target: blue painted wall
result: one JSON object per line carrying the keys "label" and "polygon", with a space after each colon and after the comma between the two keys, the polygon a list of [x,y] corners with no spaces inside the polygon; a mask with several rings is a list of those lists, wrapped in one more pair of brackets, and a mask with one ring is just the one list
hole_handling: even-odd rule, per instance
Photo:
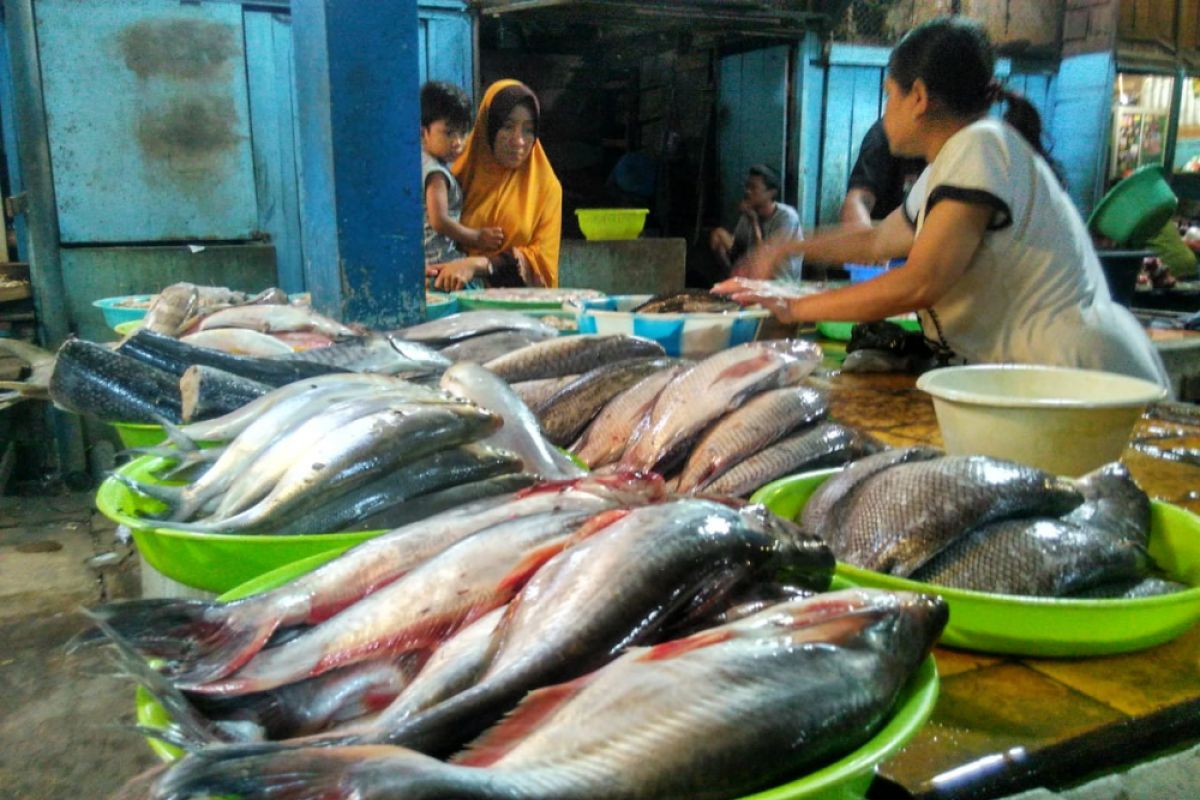
{"label": "blue painted wall", "polygon": [[432,79],[451,82],[463,88],[470,97],[475,98],[474,74],[474,35],[472,18],[467,12],[466,4],[457,0],[446,0],[436,3],[427,1],[419,3],[418,44],[421,82]]}
{"label": "blue painted wall", "polygon": [[1115,64],[1111,53],[1092,53],[1063,59],[1057,76],[1050,130],[1054,145],[1054,157],[1064,168],[1070,195],[1086,217],[1101,195],[1104,177],[1103,170],[1108,147],[1113,85],[1115,78]]}

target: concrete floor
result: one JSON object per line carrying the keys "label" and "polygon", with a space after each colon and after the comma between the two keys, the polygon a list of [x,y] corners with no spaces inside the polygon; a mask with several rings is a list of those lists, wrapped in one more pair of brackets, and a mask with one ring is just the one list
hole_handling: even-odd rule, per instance
{"label": "concrete floor", "polygon": [[[131,683],[114,675],[102,651],[88,651],[68,656],[63,646],[86,625],[79,609],[111,599],[139,596],[141,588],[136,552],[115,540],[114,526],[94,510],[91,492],[34,498],[0,497],[0,800],[103,800],[119,788],[126,780],[157,763],[141,738],[130,730],[134,716]],[[1200,749],[1192,748],[1089,784],[1055,793],[1040,789],[1019,796],[1021,800],[1190,800],[1200,797]]]}

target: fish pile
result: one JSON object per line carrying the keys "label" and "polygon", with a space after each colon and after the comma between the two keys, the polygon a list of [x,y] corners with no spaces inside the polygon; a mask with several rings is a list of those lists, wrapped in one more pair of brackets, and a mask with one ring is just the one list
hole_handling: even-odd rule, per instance
{"label": "fish pile", "polygon": [[655,296],[633,308],[630,313],[653,314],[680,313],[720,313],[739,312],[742,306],[722,296],[712,294],[709,290],[699,289],[692,289],[668,294]]}
{"label": "fish pile", "polygon": [[[482,441],[500,427],[501,417],[451,393],[384,375],[339,373],[288,384],[223,417],[180,427],[166,426],[177,448],[160,450],[163,477],[194,471],[200,473],[183,486],[139,481],[119,471],[114,477],[138,492],[167,503],[170,528],[209,533],[309,533],[386,529],[474,499],[514,490],[534,481],[520,455]],[[200,440],[217,445],[199,450]]]}
{"label": "fish pile", "polygon": [[948,456],[930,447],[889,449],[854,462],[817,488],[802,512],[802,527],[828,544],[838,559],[854,566],[942,586],[1000,594],[1047,597],[1138,597],[1184,590],[1188,586],[1164,579],[1147,552],[1150,524],[1150,501],[1120,463],[1110,464],[1077,480],[1057,477],[1029,466],[983,456]]}
{"label": "fish pile", "polygon": [[344,338],[357,336],[360,332],[312,310],[303,299],[292,299],[279,288],[270,288],[253,296],[224,287],[200,286],[182,282],[167,287],[154,297],[140,328],[164,335],[179,338],[189,344],[239,355],[267,357],[287,355],[294,351],[324,347]]}
{"label": "fish pile", "polygon": [[616,470],[489,498],[383,534],[281,587],[228,604],[188,600],[137,600],[108,604],[91,612],[97,628],[82,643],[114,642],[124,666],[165,704],[174,724],[157,735],[191,751],[173,766],[132,781],[121,797],[179,798],[215,796],[320,798],[382,796],[513,798],[725,798],[781,783],[857,748],[878,729],[947,621],[945,604],[929,596],[862,590],[809,596],[828,587],[834,562],[828,547],[759,507],[669,496],[657,476]]}
{"label": "fish pile", "polygon": [[528,315],[510,311],[484,310],[458,313],[392,332],[389,338],[405,341],[439,350],[442,356],[453,362],[469,361],[482,364],[531,344],[557,338],[557,329]]}

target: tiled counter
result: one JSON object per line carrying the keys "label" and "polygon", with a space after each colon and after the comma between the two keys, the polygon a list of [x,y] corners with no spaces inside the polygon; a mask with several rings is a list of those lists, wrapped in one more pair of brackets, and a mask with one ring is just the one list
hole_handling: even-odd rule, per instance
{"label": "tiled counter", "polygon": [[[917,798],[994,798],[1037,786],[1056,786],[1122,767],[1179,745],[1200,741],[1200,626],[1174,641],[1145,651],[1119,656],[1070,660],[998,657],[940,648],[935,653],[941,678],[941,695],[931,720],[911,744],[879,770],[881,775]],[[1200,407],[1165,404],[1141,420],[1123,460],[1149,495],[1200,512]],[[914,377],[898,375],[836,375],[829,380],[832,417],[862,427],[891,445],[941,444],[930,399],[914,387]]]}

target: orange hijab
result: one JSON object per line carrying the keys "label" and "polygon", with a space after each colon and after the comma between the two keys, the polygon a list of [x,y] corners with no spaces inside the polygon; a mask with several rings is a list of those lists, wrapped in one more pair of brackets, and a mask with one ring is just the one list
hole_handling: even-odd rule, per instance
{"label": "orange hijab", "polygon": [[562,188],[546,156],[539,137],[524,164],[513,170],[503,167],[495,158],[488,140],[488,114],[496,94],[507,87],[521,84],[514,80],[499,80],[488,88],[480,105],[473,130],[462,154],[451,168],[462,186],[465,197],[460,223],[470,228],[499,227],[504,231],[504,241],[499,249],[490,253],[472,250],[472,254],[489,254],[512,250],[520,262],[522,275],[528,284],[549,287],[557,287],[562,211]]}

